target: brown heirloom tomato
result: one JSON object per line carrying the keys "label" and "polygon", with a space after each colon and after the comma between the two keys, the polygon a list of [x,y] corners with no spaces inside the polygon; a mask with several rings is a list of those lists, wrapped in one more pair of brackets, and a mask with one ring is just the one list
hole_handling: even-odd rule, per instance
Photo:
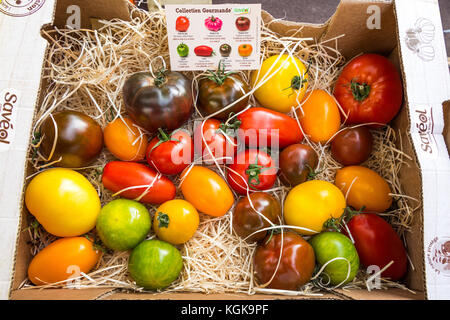
{"label": "brown heirloom tomato", "polygon": [[125,83],[123,89],[123,95],[127,113],[136,123],[151,133],[155,133],[160,128],[171,131],[179,128],[188,120],[192,113],[193,109],[193,105],[191,85],[191,81],[181,73],[162,70],[157,73],[156,78],[147,72],[141,72],[133,74]]}
{"label": "brown heirloom tomato", "polygon": [[333,158],[340,163],[345,166],[361,164],[368,159],[372,151],[373,139],[371,132],[367,127],[358,127],[354,128],[346,128],[334,137],[331,144],[331,150]]}
{"label": "brown heirloom tomato", "polygon": [[[101,127],[90,117],[82,113],[74,111],[62,111],[46,118],[41,127],[41,136],[43,137],[40,149],[44,157],[51,161],[55,161],[61,158],[61,161],[55,163],[55,166],[73,168],[85,167],[97,158],[101,151],[103,146],[103,135]],[[55,127],[57,127],[57,139],[55,147],[53,151],[55,136]]]}
{"label": "brown heirloom tomato", "polygon": [[[249,237],[250,235],[259,230],[265,228],[270,227],[269,223],[266,219],[270,220],[272,223],[277,224],[279,216],[281,219],[281,207],[277,199],[265,192],[257,192],[250,195],[251,204],[248,197],[241,198],[234,209],[232,218],[233,224],[233,228],[237,235],[244,239],[249,243],[259,241],[265,238],[268,232],[269,231],[262,231]],[[259,213],[263,214],[266,218],[265,220]]]}
{"label": "brown heirloom tomato", "polygon": [[[283,234],[279,233],[267,237],[264,241],[256,250],[254,258],[254,267],[256,278],[261,285],[269,282],[275,272],[275,275],[273,279],[268,286],[268,288],[287,290],[296,290],[305,284],[310,281],[315,267],[315,255],[312,246],[299,235],[293,232],[286,232]],[[281,260],[277,271],[277,267],[280,257],[280,251],[282,247]]]}
{"label": "brown heirloom tomato", "polygon": [[284,183],[293,187],[308,180],[309,175],[313,173],[318,163],[318,158],[316,153],[310,146],[302,144],[294,144],[289,146],[280,153],[280,177],[283,182]]}
{"label": "brown heirloom tomato", "polygon": [[[203,116],[207,116],[217,112],[239,99],[249,92],[248,86],[245,82],[239,75],[232,72],[225,72],[225,67],[220,62],[217,72],[209,71],[211,75],[199,81],[199,92],[197,104]],[[231,113],[237,113],[243,110],[248,104],[249,97],[246,97],[229,108],[213,117],[223,120],[227,119]]]}

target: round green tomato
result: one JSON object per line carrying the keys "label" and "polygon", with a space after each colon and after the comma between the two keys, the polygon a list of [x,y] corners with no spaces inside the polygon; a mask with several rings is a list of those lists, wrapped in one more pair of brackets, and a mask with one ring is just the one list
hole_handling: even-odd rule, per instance
{"label": "round green tomato", "polygon": [[118,199],[110,202],[102,208],[97,219],[96,228],[98,235],[102,241],[108,248],[119,251],[124,251],[132,249],[145,239],[151,227],[151,220],[150,215],[145,206],[136,201],[124,199]]}
{"label": "round green tomato", "polygon": [[189,53],[189,48],[186,44],[182,43],[177,46],[177,51],[180,57],[187,57]]}
{"label": "round green tomato", "polygon": [[149,290],[163,289],[171,284],[179,275],[183,266],[181,254],[178,249],[172,245],[166,242],[158,240],[145,240],[138,245],[132,252],[129,260],[128,269],[131,277],[133,278],[137,285]]}
{"label": "round green tomato", "polygon": [[[326,266],[323,272],[325,274],[322,278],[326,284],[329,279],[329,284],[335,286],[345,284],[351,282],[356,275],[359,268],[359,257],[355,247],[349,238],[342,234],[337,232],[325,232],[315,236],[309,241],[315,252],[316,260],[320,268],[329,261],[339,257],[347,260],[339,259],[332,261]],[[350,273],[348,273],[349,265],[350,262]]]}

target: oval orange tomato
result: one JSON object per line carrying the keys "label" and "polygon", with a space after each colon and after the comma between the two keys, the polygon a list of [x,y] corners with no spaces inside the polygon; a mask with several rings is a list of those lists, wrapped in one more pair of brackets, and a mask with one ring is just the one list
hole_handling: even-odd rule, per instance
{"label": "oval orange tomato", "polygon": [[41,285],[63,281],[79,276],[81,272],[86,273],[93,269],[98,262],[101,256],[101,252],[95,249],[93,243],[85,237],[73,237],[69,238],[63,238],[55,241],[43,249],[34,257],[29,266],[28,271],[28,276],[31,282],[36,285]]}
{"label": "oval orange tomato", "polygon": [[117,158],[124,161],[140,161],[144,159],[147,146],[147,136],[140,130],[139,130],[135,123],[129,118],[123,117],[125,118],[118,118],[108,124],[104,129],[104,141],[108,150]]}
{"label": "oval orange tomato", "polygon": [[306,96],[303,103],[299,109],[297,109],[297,114],[304,132],[311,140],[317,143],[326,143],[339,129],[341,122],[339,110],[334,98],[324,90],[313,90],[311,94]]}

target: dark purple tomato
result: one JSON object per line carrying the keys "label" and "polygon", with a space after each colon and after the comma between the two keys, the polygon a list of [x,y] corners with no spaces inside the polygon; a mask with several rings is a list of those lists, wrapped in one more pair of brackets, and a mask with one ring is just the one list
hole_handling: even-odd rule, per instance
{"label": "dark purple tomato", "polygon": [[284,149],[280,154],[279,163],[280,161],[280,178],[284,184],[293,187],[304,182],[308,179],[309,174],[313,172],[318,164],[318,157],[315,151],[310,146],[302,144],[293,144]]}
{"label": "dark purple tomato", "polygon": [[[249,195],[253,205],[253,209],[248,197],[241,198],[234,209],[232,218],[233,224],[233,228],[237,235],[244,239],[259,230],[270,226],[269,222],[261,216],[258,211],[274,224],[278,224],[278,218],[281,217],[281,207],[277,199],[265,192],[256,192]],[[268,231],[262,231],[249,237],[246,241],[250,243],[262,240],[266,237]]]}
{"label": "dark purple tomato", "polygon": [[123,95],[127,113],[138,124],[151,133],[157,132],[159,128],[171,131],[179,128],[188,120],[192,113],[193,109],[193,103],[191,85],[191,81],[181,73],[166,71],[159,71],[155,79],[149,72],[141,72],[133,74],[125,83],[123,89]]}
{"label": "dark purple tomato", "polygon": [[372,151],[373,143],[373,138],[371,132],[367,127],[361,126],[362,127],[350,128],[346,128],[334,137],[331,146],[331,150],[333,158],[344,166],[357,165],[362,163],[368,159]]}
{"label": "dark purple tomato", "polygon": [[[52,157],[48,161],[50,162],[62,159],[54,164],[56,166],[70,168],[79,168],[87,166],[99,156],[103,146],[103,134],[100,125],[88,116],[82,113],[74,111],[61,111],[52,115],[54,120],[50,116],[43,121],[41,128],[42,143],[40,145],[40,150],[43,156],[47,158]],[[52,152],[55,140],[55,125],[57,129],[57,141],[53,153]]]}

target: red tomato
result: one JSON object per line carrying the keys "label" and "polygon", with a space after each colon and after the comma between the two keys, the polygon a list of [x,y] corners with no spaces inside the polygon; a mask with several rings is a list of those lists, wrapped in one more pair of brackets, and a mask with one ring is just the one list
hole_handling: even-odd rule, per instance
{"label": "red tomato", "polygon": [[237,118],[241,122],[239,132],[239,136],[240,140],[245,142],[249,147],[259,147],[263,146],[272,147],[274,142],[278,141],[279,148],[283,148],[295,143],[299,143],[303,139],[303,135],[297,122],[294,118],[282,113],[264,108],[254,107],[256,108],[251,108],[240,114]]}
{"label": "red tomato", "polygon": [[[231,157],[232,159],[217,160],[218,164],[231,163],[237,150],[237,139],[230,135],[225,136],[226,132],[220,130],[221,126],[221,121],[212,118],[205,121],[204,122],[202,131],[202,123],[199,124],[196,129],[194,134],[195,144],[195,149],[198,154],[203,156],[203,160],[206,162],[212,162],[211,153],[216,158]],[[203,131],[203,137],[201,136]],[[210,150],[206,147],[207,145]]]}
{"label": "red tomato", "polygon": [[[383,123],[385,124],[391,121],[399,111],[401,106],[403,93],[401,80],[398,72],[394,65],[386,58],[380,55],[374,54],[364,54],[353,59],[343,70],[335,85],[334,91],[334,95],[348,117],[346,124],[359,124],[373,122]],[[342,116],[343,121],[346,118]]]}
{"label": "red tomato", "polygon": [[176,30],[180,32],[186,32],[188,29],[190,25],[189,19],[187,17],[183,16],[179,16],[176,20]]}
{"label": "red tomato", "polygon": [[349,229],[359,256],[362,265],[367,266],[376,265],[381,269],[393,260],[395,262],[388,268],[382,272],[382,276],[395,281],[400,279],[405,275],[407,268],[407,257],[405,248],[400,238],[388,222],[375,214],[369,214],[363,213],[355,216],[347,223]]}
{"label": "red tomato", "polygon": [[277,169],[273,160],[268,154],[260,150],[251,149],[249,150],[245,150],[239,153],[236,157],[233,164],[229,165],[227,171],[227,180],[232,189],[236,191],[238,194],[245,195],[247,194],[247,187],[249,192],[267,190],[273,186],[276,180]]}
{"label": "red tomato", "polygon": [[146,152],[146,158],[149,165],[161,173],[168,175],[173,175],[181,173],[192,161],[194,154],[193,142],[190,135],[186,132],[182,130],[178,130],[169,135],[167,135],[161,128],[158,136],[151,140]]}
{"label": "red tomato", "polygon": [[[105,166],[103,171],[102,182],[105,188],[115,193],[127,188],[141,186],[141,187],[128,190],[120,193],[120,196],[130,199],[136,199],[143,203],[158,204],[174,199],[176,191],[174,184],[166,177],[162,176],[155,181],[157,176],[157,172],[140,163],[130,162],[112,161]],[[152,183],[153,183],[152,187],[148,188]]]}

